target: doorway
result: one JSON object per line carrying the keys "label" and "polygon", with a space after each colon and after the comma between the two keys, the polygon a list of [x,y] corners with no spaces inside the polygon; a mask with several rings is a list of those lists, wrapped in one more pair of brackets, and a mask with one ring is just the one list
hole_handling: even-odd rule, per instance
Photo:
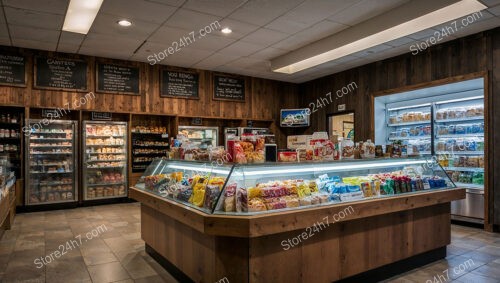
{"label": "doorway", "polygon": [[343,113],[328,115],[328,130],[329,136],[336,135],[339,137],[349,138],[354,141],[354,112],[343,112]]}

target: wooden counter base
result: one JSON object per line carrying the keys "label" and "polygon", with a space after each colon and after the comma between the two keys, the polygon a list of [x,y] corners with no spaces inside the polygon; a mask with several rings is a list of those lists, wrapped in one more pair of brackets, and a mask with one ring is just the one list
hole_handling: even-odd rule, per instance
{"label": "wooden counter base", "polygon": [[[333,224],[321,226],[319,231],[308,229],[291,230],[283,229],[284,232],[276,233],[271,229],[272,233],[262,236],[236,237],[216,235],[200,231],[199,224],[188,225],[175,219],[163,210],[158,210],[156,202],[146,202],[141,205],[142,237],[149,247],[195,282],[216,282],[226,277],[231,282],[333,282],[418,255],[444,248],[450,243],[450,199],[445,201],[412,209],[383,213],[361,218],[347,219]],[[465,190],[451,190],[447,192],[428,193],[426,199],[443,198],[443,194],[448,194],[447,199],[464,198]],[[203,221],[211,224],[215,217],[207,215]],[[309,225],[324,221],[325,214]],[[354,210],[363,208],[356,203],[352,203]],[[379,200],[382,207],[389,198]],[[417,193],[407,198],[419,197]],[[324,207],[326,212],[331,207]],[[265,215],[259,218],[270,218]],[[307,239],[303,236],[306,231]],[[281,217],[275,214],[274,218]]]}

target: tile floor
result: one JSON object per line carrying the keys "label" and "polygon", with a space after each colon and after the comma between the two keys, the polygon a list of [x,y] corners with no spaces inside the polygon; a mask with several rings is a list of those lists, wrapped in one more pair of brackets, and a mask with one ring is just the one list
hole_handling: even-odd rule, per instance
{"label": "tile floor", "polygon": [[[133,203],[80,208],[70,210],[17,214],[12,230],[6,231],[0,243],[0,282],[48,283],[93,282],[120,282],[124,283],[135,282],[178,282],[148,255],[144,251],[144,243],[140,238],[140,215],[139,204]],[[416,282],[429,283],[460,282],[489,283],[500,282],[500,234],[487,233],[477,229],[458,226],[453,226],[452,243],[448,249],[448,258],[390,279],[385,282]],[[50,263],[44,264],[39,258],[47,255]],[[76,237],[81,234],[82,243]]]}

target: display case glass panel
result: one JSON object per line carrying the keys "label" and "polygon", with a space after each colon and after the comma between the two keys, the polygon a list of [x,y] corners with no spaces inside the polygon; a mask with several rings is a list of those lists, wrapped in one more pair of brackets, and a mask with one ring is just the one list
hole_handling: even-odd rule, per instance
{"label": "display case glass panel", "polygon": [[158,160],[152,163],[136,187],[193,207],[208,213],[236,215],[256,214],[318,206],[410,193],[433,189],[447,189],[456,187],[439,164],[423,158],[413,158],[411,159],[382,159],[301,163],[294,164],[274,163],[217,166],[203,162]]}
{"label": "display case glass panel", "polygon": [[83,174],[84,200],[90,200],[116,198],[127,196],[127,122],[104,122],[84,121],[83,130],[84,135]]}
{"label": "display case glass panel", "polygon": [[76,163],[77,142],[76,131],[78,121],[51,121],[47,125],[46,120],[39,120],[31,119],[27,122],[32,132],[26,133],[26,196],[25,200],[27,205],[33,205],[48,204],[77,201],[78,197],[77,183],[77,168]]}

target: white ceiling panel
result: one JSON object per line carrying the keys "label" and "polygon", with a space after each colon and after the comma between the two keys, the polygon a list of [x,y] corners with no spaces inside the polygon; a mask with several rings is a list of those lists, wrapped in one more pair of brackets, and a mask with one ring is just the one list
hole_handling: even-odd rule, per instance
{"label": "white ceiling panel", "polygon": [[257,43],[260,45],[264,46],[268,46],[280,41],[288,37],[289,37],[289,35],[285,33],[280,32],[271,30],[269,29],[262,28],[248,35],[241,39],[243,41],[253,43]]}
{"label": "white ceiling panel", "polygon": [[335,14],[329,18],[329,20],[347,25],[352,26],[388,11],[409,1],[410,0],[363,0]]}
{"label": "white ceiling panel", "polygon": [[268,48],[263,49],[255,53],[250,55],[249,57],[253,58],[258,59],[268,60],[279,56],[284,54],[288,52],[288,51],[285,50],[272,47],[268,47]]}
{"label": "white ceiling panel", "polygon": [[109,35],[113,36],[114,35],[125,37],[136,38],[145,38],[155,31],[160,25],[152,22],[147,22],[139,20],[133,21],[131,27],[123,27],[117,24],[120,19],[120,17],[111,14],[99,13],[96,18],[91,28],[90,33],[95,33]]}
{"label": "white ceiling panel", "polygon": [[94,47],[81,47],[79,50],[79,54],[80,54],[99,57],[106,58],[111,58],[123,60],[128,60],[130,56],[130,53],[125,50],[124,51],[116,50],[109,50],[101,49],[96,52]]}
{"label": "white ceiling panel", "polygon": [[151,2],[156,4],[160,4],[172,6],[178,7],[182,5],[182,4],[186,2],[186,0],[144,0],[147,2]]}
{"label": "white ceiling panel", "polygon": [[309,28],[297,33],[296,34],[285,39],[284,40],[273,45],[273,47],[286,50],[291,51],[323,38],[327,36],[332,35],[343,30],[347,28],[348,26],[326,20],[318,23]]}
{"label": "white ceiling panel", "polygon": [[[325,19],[347,8],[352,6],[361,0],[308,0],[303,3],[286,14],[289,18],[294,20],[305,24],[309,26]],[[379,2],[377,1],[372,1],[373,2]]]}
{"label": "white ceiling panel", "polygon": [[53,14],[28,10],[18,8],[4,7],[5,11],[6,18],[8,23],[13,25],[17,25],[35,27],[46,29],[59,30],[61,29],[64,21],[64,16],[62,15]]}
{"label": "white ceiling panel", "polygon": [[215,22],[221,21],[221,17],[207,14],[188,10],[184,9],[180,9],[164,24],[170,27],[180,28],[185,30],[194,31],[198,35],[200,29],[206,27]]}
{"label": "white ceiling panel", "polygon": [[270,70],[270,62],[266,60],[257,59],[245,57],[243,57],[226,64],[226,66],[227,66],[250,69],[254,71],[258,71],[265,72]]}
{"label": "white ceiling panel", "polygon": [[12,7],[30,10],[56,14],[65,15],[67,8],[69,4],[69,0],[39,0],[35,1],[31,0],[2,0],[4,6],[8,7]]}
{"label": "white ceiling panel", "polygon": [[247,1],[245,0],[214,0],[210,1],[204,0],[188,0],[182,7],[188,9],[195,11],[225,17],[242,5]]}
{"label": "white ceiling panel", "polygon": [[56,49],[56,42],[45,42],[37,40],[24,39],[18,38],[14,39],[13,37],[13,46],[27,48],[42,50],[51,51],[55,51]]}
{"label": "white ceiling panel", "polygon": [[0,45],[8,46],[12,45],[10,43],[10,39],[9,37],[1,36],[0,37]]}
{"label": "white ceiling panel", "polygon": [[142,40],[126,37],[116,37],[118,36],[111,37],[106,35],[96,34],[89,34],[84,40],[81,46],[82,50],[89,52],[92,50],[99,51],[105,51],[110,53],[115,52],[119,53],[128,52],[129,56],[142,44]]}
{"label": "white ceiling panel", "polygon": [[81,44],[85,37],[85,35],[77,33],[62,31],[59,40],[59,45],[63,44],[66,45],[75,45],[79,46]]}
{"label": "white ceiling panel", "polygon": [[165,65],[170,65],[184,67],[191,67],[196,63],[206,58],[212,54],[212,52],[204,50],[199,50],[192,48],[188,47],[184,48],[163,60],[160,64]]}
{"label": "white ceiling panel", "polygon": [[60,32],[55,30],[50,30],[31,27],[13,25],[9,25],[10,33],[13,41],[18,39],[34,41],[47,42],[57,44]]}
{"label": "white ceiling panel", "polygon": [[291,9],[299,5],[303,0],[270,1],[270,0],[251,0],[237,10],[229,16],[229,18],[240,21],[261,26],[269,23],[273,20],[289,11]]}
{"label": "white ceiling panel", "polygon": [[193,66],[194,68],[203,69],[213,70],[217,67],[224,65],[241,57],[239,56],[233,56],[226,54],[218,53],[214,53],[201,61],[197,63]]}
{"label": "white ceiling panel", "polygon": [[223,49],[219,51],[220,53],[244,57],[254,53],[264,48],[263,47],[263,46],[245,42],[241,41],[238,41],[234,43]]}
{"label": "white ceiling panel", "polygon": [[0,23],[0,37],[9,38],[8,30],[7,26],[8,25],[4,23]]}
{"label": "white ceiling panel", "polygon": [[157,3],[143,0],[105,0],[102,5],[100,11],[101,13],[105,13],[117,16],[131,20],[138,20],[161,24],[171,16],[175,12],[177,8],[172,6]]}
{"label": "white ceiling panel", "polygon": [[189,44],[189,46],[197,49],[204,50],[213,51],[221,49],[235,42],[236,40],[222,36],[206,35],[206,36],[198,38],[195,37],[195,41],[194,42]]}
{"label": "white ceiling panel", "polygon": [[77,53],[79,49],[80,45],[68,44],[63,44],[59,43],[57,47],[56,51],[60,52],[71,53]]}
{"label": "white ceiling panel", "polygon": [[157,43],[161,43],[167,47],[171,45],[174,41],[178,42],[180,38],[189,37],[191,37],[190,31],[166,26],[163,26],[160,28],[148,38],[148,41]]}
{"label": "white ceiling panel", "polygon": [[220,21],[219,22],[221,26],[221,29],[227,27],[231,29],[232,33],[228,34],[224,34],[220,33],[221,36],[227,37],[233,39],[239,39],[259,29],[259,26],[242,22],[240,21],[229,19],[228,20],[227,18]]}

